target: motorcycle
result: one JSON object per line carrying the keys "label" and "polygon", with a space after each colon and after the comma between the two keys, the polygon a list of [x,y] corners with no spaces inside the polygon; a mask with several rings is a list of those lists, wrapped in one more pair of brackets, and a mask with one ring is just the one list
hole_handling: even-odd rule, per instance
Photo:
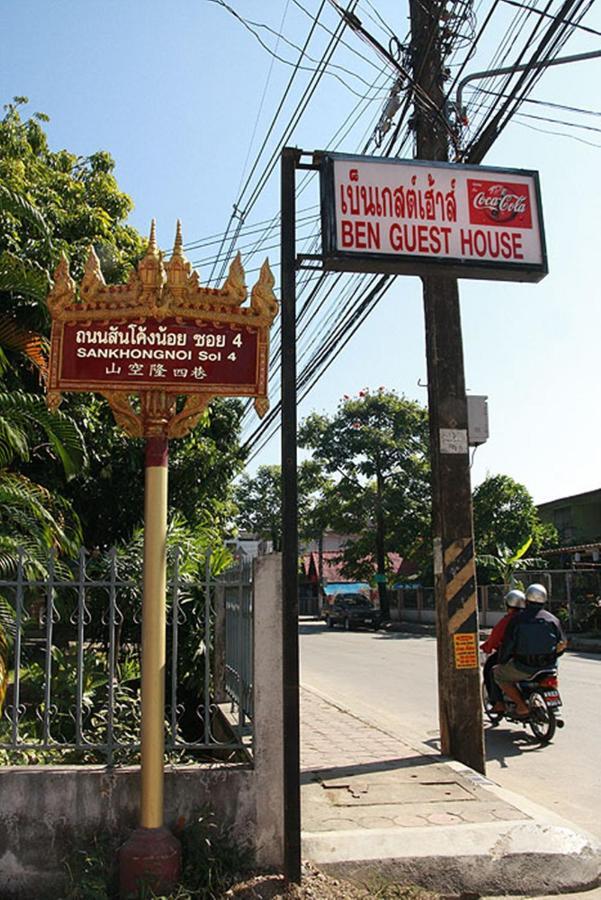
{"label": "motorcycle", "polygon": [[495,712],[484,684],[483,691],[484,711],[491,724],[495,727],[504,719],[530,728],[535,738],[542,743],[549,743],[553,738],[557,727],[562,729],[565,724],[560,714],[562,703],[558,688],[557,668],[546,668],[536,673],[528,680],[518,683],[518,687],[529,708],[529,715],[524,718],[517,716],[515,704],[508,698],[504,698],[506,709],[503,713]]}

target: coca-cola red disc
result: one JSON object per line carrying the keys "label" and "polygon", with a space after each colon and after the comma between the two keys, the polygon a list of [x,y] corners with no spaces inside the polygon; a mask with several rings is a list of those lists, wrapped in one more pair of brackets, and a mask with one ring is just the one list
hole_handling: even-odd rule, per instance
{"label": "coca-cola red disc", "polygon": [[527,229],[532,229],[531,201],[528,184],[521,184],[505,181],[498,181],[476,180],[467,178],[470,223],[489,226],[495,225],[514,228]]}

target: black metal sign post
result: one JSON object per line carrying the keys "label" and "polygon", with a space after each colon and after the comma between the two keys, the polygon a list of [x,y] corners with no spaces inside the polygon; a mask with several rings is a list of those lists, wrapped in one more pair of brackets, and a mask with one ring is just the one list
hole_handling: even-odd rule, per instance
{"label": "black metal sign post", "polygon": [[299,883],[301,879],[301,856],[299,684],[298,613],[298,505],[297,482],[297,407],[296,384],[296,306],[295,171],[299,163],[301,151],[293,148],[283,148],[281,160],[281,428],[282,524],[282,587],[283,722],[284,832],[284,873],[288,881]]}

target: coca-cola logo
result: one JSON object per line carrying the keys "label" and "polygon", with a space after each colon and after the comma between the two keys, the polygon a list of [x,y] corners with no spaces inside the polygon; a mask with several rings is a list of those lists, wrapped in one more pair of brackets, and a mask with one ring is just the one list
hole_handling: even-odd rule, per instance
{"label": "coca-cola logo", "polygon": [[500,221],[509,221],[526,210],[526,198],[510,192],[503,186],[496,186],[487,192],[481,191],[475,194],[474,199],[474,205],[476,209],[486,209],[492,219]]}
{"label": "coca-cola logo", "polygon": [[529,185],[525,184],[486,181],[467,179],[470,222],[471,224],[507,226],[514,228],[531,228],[532,224]]}

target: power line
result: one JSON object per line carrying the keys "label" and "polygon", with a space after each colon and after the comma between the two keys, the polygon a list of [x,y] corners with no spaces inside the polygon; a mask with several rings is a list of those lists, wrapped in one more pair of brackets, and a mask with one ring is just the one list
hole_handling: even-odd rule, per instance
{"label": "power line", "polygon": [[[522,101],[525,103],[543,106],[564,111],[571,112],[584,115],[588,115],[597,117],[601,117],[601,111],[591,110],[557,103],[550,101],[530,98],[526,98]],[[508,96],[501,93],[489,90],[484,90],[482,93],[495,96]]]}
{"label": "power line", "polygon": [[[243,181],[246,169],[250,156],[258,125],[263,108],[275,61],[275,55],[272,55],[267,75],[255,121],[252,134],[249,143],[246,157],[242,169],[237,193],[239,194]],[[281,34],[290,4],[290,0],[287,0],[282,16],[275,49],[277,51],[279,44]]]}
{"label": "power line", "polygon": [[[265,226],[273,227],[278,224],[279,216],[279,212],[276,217],[270,217],[266,219],[244,225],[240,233],[243,238],[265,231]],[[188,252],[203,249],[221,243],[225,232],[219,232],[206,238],[193,241],[183,245],[183,249]],[[314,212],[309,217],[302,214],[319,209],[319,204],[314,204],[299,211],[299,222],[311,218],[319,218],[319,212]]]}
{"label": "power line", "polygon": [[[601,144],[591,141],[589,141],[579,136],[555,130],[542,128],[531,125],[521,121],[517,120],[516,124],[520,126],[528,128],[533,131],[540,133],[567,138],[592,147],[601,148]],[[517,113],[516,116],[519,117],[523,114]]]}
{"label": "power line", "polygon": [[[381,68],[366,55],[361,53],[354,47],[346,41],[340,39],[340,45],[349,49],[354,54],[367,63],[379,72]],[[314,14],[308,10],[306,8],[299,0],[291,0],[300,10],[304,12],[306,16],[313,20]],[[318,26],[327,33],[332,36],[334,32],[320,21]]]}
{"label": "power line", "polygon": [[[481,161],[488,149],[506,126],[519,107],[522,100],[541,76],[544,69],[535,69],[530,68],[523,72],[508,76],[507,81],[516,78],[515,84],[507,96],[500,104],[497,112],[488,113],[480,135],[471,142],[463,153],[461,158],[476,162]],[[553,58],[553,54],[557,54],[565,41],[569,27],[562,22],[563,18],[572,12],[574,6],[576,13],[583,4],[581,0],[565,0],[560,11],[562,15],[557,16],[542,35],[529,61],[530,64],[544,62]],[[520,65],[529,43],[529,41],[519,55],[516,64]],[[537,32],[543,20],[539,18],[532,34]]]}
{"label": "power line", "polygon": [[[356,315],[360,322],[364,320],[358,310],[361,299],[365,297],[367,276],[353,276],[340,292],[341,274],[335,277],[319,272],[303,273],[303,304],[298,311],[299,337],[303,339],[299,351],[299,360],[304,360],[299,377],[299,388],[304,398],[349,340],[342,331],[354,329],[352,316]],[[518,58],[519,60],[539,35],[538,44],[532,57],[547,58],[558,52],[558,46],[567,39],[570,26],[562,22],[550,35],[548,29],[540,36],[542,16],[537,16],[537,23],[526,39],[522,40],[525,22],[538,10],[520,6],[495,55],[497,59],[507,59],[519,42]],[[473,141],[481,137],[492,115],[498,114],[503,101],[510,101],[506,113],[509,120],[531,89],[536,80],[535,73],[532,72],[505,95],[497,96],[497,102],[480,107],[484,115],[481,126],[472,125]],[[273,435],[278,428],[279,404],[276,403],[268,415],[246,441],[246,446],[253,446],[253,457]],[[400,140],[401,148],[411,134],[406,121],[406,111],[401,110],[401,117],[392,139],[383,155],[389,155]],[[499,1],[495,0],[493,7],[474,39],[476,44],[490,24]],[[272,366],[282,352],[272,339]],[[256,245],[264,244],[270,230],[269,225]],[[278,372],[273,367],[269,384],[277,382]],[[358,105],[357,121],[363,113],[361,100]],[[304,297],[304,291],[310,289],[308,299]],[[307,176],[302,189],[311,179]],[[577,13],[582,4],[575,4]],[[328,313],[322,315],[327,303]],[[309,235],[304,240],[316,240]],[[400,138],[403,126],[405,130],[404,136]],[[331,297],[335,303],[328,304]],[[364,313],[369,315],[370,307]]]}
{"label": "power line", "polygon": [[[303,47],[299,55],[296,66],[291,74],[287,84],[260,148],[256,155],[254,163],[243,187],[238,196],[238,200],[234,205],[234,210],[228,224],[220,250],[222,251],[234,218],[238,217],[240,225],[242,220],[239,214],[238,208],[240,204],[259,162],[267,143],[269,139],[298,72],[303,55],[310,42],[315,30],[317,21],[323,10],[326,0],[322,0],[321,4],[314,22],[310,28]],[[215,270],[214,265],[210,276],[212,281]]]}
{"label": "power line", "polygon": [[601,128],[563,120],[526,113],[521,112],[515,114],[522,117],[545,122],[553,124],[557,124],[580,129],[583,130],[601,133]]}
{"label": "power line", "polygon": [[[282,41],[293,49],[301,51],[299,46],[279,32],[264,23],[256,22],[246,19],[232,7],[223,0],[209,0],[225,9],[237,19],[257,40],[262,47],[276,60],[286,65],[297,67],[302,71],[316,72],[315,67],[301,65],[285,58],[272,49],[261,37],[255,29],[258,28],[263,29],[274,35],[278,41]],[[365,84],[369,83],[362,76],[352,70],[338,64],[330,63],[325,73],[337,79],[350,91],[358,96],[357,92],[336,72],[330,71],[332,69],[337,69],[355,78]],[[304,52],[303,57],[310,62],[316,63],[320,62]],[[297,6],[301,6],[297,0],[293,0]],[[328,33],[333,34],[329,29],[325,29]]]}
{"label": "power line", "polygon": [[[528,9],[542,17],[555,18],[553,15],[538,9],[529,7],[526,5],[515,0],[503,0],[503,2],[509,5],[520,8]],[[601,36],[601,31],[564,19],[565,24],[571,25],[575,28],[584,32],[592,34],[596,36]]]}

